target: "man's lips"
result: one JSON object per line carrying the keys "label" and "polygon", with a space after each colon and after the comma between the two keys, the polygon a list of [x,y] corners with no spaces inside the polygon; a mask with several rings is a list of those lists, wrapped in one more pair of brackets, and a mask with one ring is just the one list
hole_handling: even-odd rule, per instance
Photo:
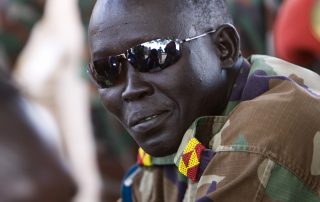
{"label": "man's lips", "polygon": [[129,116],[128,122],[129,127],[133,127],[142,123],[147,122],[158,117],[163,114],[169,111],[165,110],[161,110],[163,111],[159,111],[150,113],[135,113],[131,116]]}

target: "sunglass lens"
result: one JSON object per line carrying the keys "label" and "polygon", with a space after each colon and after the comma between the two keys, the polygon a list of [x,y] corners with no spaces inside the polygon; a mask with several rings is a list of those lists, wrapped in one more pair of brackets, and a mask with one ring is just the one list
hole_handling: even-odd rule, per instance
{"label": "sunglass lens", "polygon": [[155,72],[160,71],[165,68],[176,63],[180,59],[181,55],[180,44],[174,40],[166,39],[156,39],[158,40],[153,40],[142,44],[133,48],[128,51],[128,59],[131,64],[141,72]]}
{"label": "sunglass lens", "polygon": [[[168,67],[172,65],[178,61],[181,56],[181,52],[180,45],[177,40],[165,39],[156,39],[142,44],[128,50],[126,56],[128,60],[134,68],[140,72],[156,72]],[[92,78],[95,82],[100,88],[108,88],[114,85],[121,73],[121,63],[125,58],[125,54],[120,54],[122,55],[108,57],[107,59],[98,60],[89,65],[89,72]]]}
{"label": "sunglass lens", "polygon": [[93,63],[93,65],[89,65],[89,72],[94,80],[100,88],[108,88],[112,86],[118,78],[121,70],[120,60],[121,59],[117,56],[113,57],[108,57],[107,59],[99,60]]}

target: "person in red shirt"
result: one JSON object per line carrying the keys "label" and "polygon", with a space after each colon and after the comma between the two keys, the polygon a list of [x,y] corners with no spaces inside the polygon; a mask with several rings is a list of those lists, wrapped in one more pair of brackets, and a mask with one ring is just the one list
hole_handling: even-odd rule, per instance
{"label": "person in red shirt", "polygon": [[274,29],[275,39],[275,46],[276,56],[301,66],[306,66],[320,74],[320,0],[288,0],[283,3],[277,18]]}

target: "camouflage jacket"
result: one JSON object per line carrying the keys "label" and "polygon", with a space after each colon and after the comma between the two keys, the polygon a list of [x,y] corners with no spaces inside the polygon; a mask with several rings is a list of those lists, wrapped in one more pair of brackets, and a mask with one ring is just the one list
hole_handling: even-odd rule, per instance
{"label": "camouflage jacket", "polygon": [[[170,156],[159,158],[152,157],[140,150],[138,159],[140,163],[134,166],[125,177],[122,188],[122,201],[140,201],[144,202],[163,201],[193,201],[202,202],[206,201],[245,202],[253,201],[302,202],[320,201],[320,76],[308,70],[275,58],[261,55],[254,55],[249,59],[250,65],[243,65],[232,92],[224,115],[212,117],[199,117],[186,132],[177,153]],[[207,143],[198,142],[200,136],[209,138]]]}

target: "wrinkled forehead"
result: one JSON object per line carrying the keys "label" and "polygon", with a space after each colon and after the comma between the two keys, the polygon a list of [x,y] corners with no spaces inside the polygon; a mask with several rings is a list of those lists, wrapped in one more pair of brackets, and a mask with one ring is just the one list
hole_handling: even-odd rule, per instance
{"label": "wrinkled forehead", "polygon": [[130,0],[121,0],[103,1],[101,0],[97,2],[92,15],[89,28],[89,40],[92,57],[92,59],[98,59],[107,55],[112,55],[121,53],[127,49],[140,43],[153,39],[167,37],[173,37],[182,38],[188,35],[191,32],[187,23],[188,19],[183,8],[179,8],[179,4],[178,1],[174,1],[164,0],[160,1],[156,0]]}

